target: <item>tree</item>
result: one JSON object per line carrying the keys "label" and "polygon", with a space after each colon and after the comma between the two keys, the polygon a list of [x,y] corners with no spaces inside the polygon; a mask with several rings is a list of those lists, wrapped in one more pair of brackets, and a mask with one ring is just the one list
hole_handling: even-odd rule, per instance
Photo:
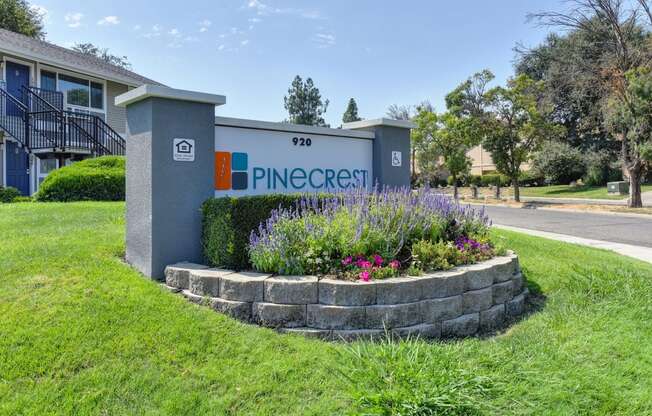
{"label": "tree", "polygon": [[471,165],[471,159],[467,154],[471,147],[478,143],[479,138],[469,119],[463,119],[450,112],[438,115],[430,111],[422,110],[415,119],[417,127],[414,131],[415,137],[422,143],[425,150],[424,153],[443,160],[443,164],[453,179],[453,187],[454,197],[458,198],[458,178],[469,172]]}
{"label": "tree", "polygon": [[83,54],[93,56],[103,60],[108,63],[131,71],[131,65],[128,60],[127,56],[118,56],[114,55],[109,52],[108,48],[100,48],[96,46],[91,43],[77,43],[71,48],[74,50]]}
{"label": "tree", "polygon": [[544,84],[533,80],[525,75],[520,75],[508,81],[507,87],[496,87],[488,91],[485,98],[491,115],[485,119],[484,137],[484,146],[490,153],[498,171],[510,178],[514,189],[514,200],[520,202],[519,179],[521,171],[521,165],[529,160],[532,154],[539,146],[543,140],[556,138],[562,135],[564,131],[563,127],[549,122],[546,118],[548,109],[541,102]]}
{"label": "tree", "polygon": [[623,95],[615,95],[611,100],[608,107],[606,119],[610,130],[614,132],[623,145],[623,163],[629,174],[630,182],[629,205],[635,207],[642,207],[641,192],[641,182],[652,163],[652,74],[649,68],[639,67],[625,73],[626,85]]}
{"label": "tree", "polygon": [[358,115],[358,109],[357,104],[354,98],[350,98],[345,112],[343,115],[342,123],[346,123],[359,121],[362,119]]}
{"label": "tree", "polygon": [[26,0],[0,0],[0,27],[4,29],[38,39],[44,39],[45,33],[43,29],[43,16],[34,8],[29,5]]}
{"label": "tree", "polygon": [[459,117],[481,117],[485,116],[485,97],[487,86],[495,77],[493,73],[487,69],[473,75],[453,90],[453,91],[446,95],[445,100],[448,111]]}
{"label": "tree", "polygon": [[323,117],[328,108],[329,100],[322,101],[321,95],[319,89],[315,87],[312,78],[307,78],[305,83],[298,74],[292,82],[288,91],[288,95],[284,97],[284,105],[289,115],[289,122],[295,124],[322,126],[327,126]]}
{"label": "tree", "polygon": [[601,88],[605,91],[606,105],[600,106],[605,128],[610,135],[610,140],[620,145],[621,160],[630,182],[630,197],[628,203],[629,207],[641,207],[640,182],[648,164],[645,151],[646,147],[640,145],[649,140],[645,129],[641,129],[638,123],[642,121],[637,104],[637,96],[636,87],[632,83],[645,82],[639,71],[648,67],[652,56],[650,45],[650,33],[643,27],[652,23],[652,16],[647,0],[638,0],[635,4],[621,0],[572,0],[573,6],[568,13],[543,12],[532,16],[545,24],[573,31],[584,31],[598,41],[602,38],[602,47],[606,49],[603,58],[590,68],[596,81],[590,88]]}
{"label": "tree", "polygon": [[411,106],[393,104],[388,107],[386,112],[386,116],[391,119],[398,120],[408,120],[412,119],[413,115]]}

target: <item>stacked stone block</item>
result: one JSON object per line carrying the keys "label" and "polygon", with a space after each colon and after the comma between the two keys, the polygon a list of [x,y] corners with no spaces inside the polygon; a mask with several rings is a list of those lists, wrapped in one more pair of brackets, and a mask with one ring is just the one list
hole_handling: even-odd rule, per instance
{"label": "stacked stone block", "polygon": [[424,338],[464,337],[501,328],[507,319],[523,313],[527,293],[516,255],[511,254],[478,264],[455,268],[449,271],[432,273],[419,277],[405,277],[369,282],[355,282],[318,278],[314,276],[274,276],[267,274],[247,272],[236,272],[187,263],[176,264],[166,267],[166,284],[171,291],[181,291],[190,301],[208,304],[217,311],[243,321],[277,329],[282,332],[335,340],[353,340],[361,338],[379,338],[389,334],[400,337],[417,336]]}

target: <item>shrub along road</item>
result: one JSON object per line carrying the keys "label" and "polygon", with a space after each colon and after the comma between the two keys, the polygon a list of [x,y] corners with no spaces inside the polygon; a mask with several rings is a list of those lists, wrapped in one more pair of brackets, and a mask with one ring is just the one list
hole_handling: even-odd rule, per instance
{"label": "shrub along road", "polygon": [[417,341],[376,344],[330,344],[242,324],[168,292],[120,262],[124,251],[124,203],[28,203],[0,205],[0,231],[3,241],[0,277],[0,414],[258,414],[332,414],[353,413],[386,414],[652,414],[652,298],[652,266],[610,253],[502,231],[495,233],[519,253],[523,271],[535,296],[530,315],[495,337],[428,343]]}
{"label": "shrub along road", "polygon": [[485,209],[494,224],[551,232],[585,238],[648,247],[652,247],[652,217],[649,218],[609,214],[599,214],[579,212],[570,212],[555,210],[520,208],[513,208],[487,205]]}

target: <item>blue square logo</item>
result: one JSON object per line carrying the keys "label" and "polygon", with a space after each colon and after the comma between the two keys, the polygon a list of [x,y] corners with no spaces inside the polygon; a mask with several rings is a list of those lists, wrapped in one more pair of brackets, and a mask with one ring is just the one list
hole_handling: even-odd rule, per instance
{"label": "blue square logo", "polygon": [[232,157],[231,166],[233,171],[246,171],[248,168],[248,157],[247,153],[234,153],[236,152],[232,153]]}
{"label": "blue square logo", "polygon": [[235,190],[243,190],[247,189],[248,185],[248,173],[246,172],[233,172],[232,175],[232,189]]}

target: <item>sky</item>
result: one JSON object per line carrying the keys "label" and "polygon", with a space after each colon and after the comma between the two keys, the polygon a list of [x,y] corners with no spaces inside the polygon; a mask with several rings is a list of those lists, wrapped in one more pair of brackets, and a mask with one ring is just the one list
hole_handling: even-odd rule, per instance
{"label": "sky", "polygon": [[325,121],[338,127],[350,97],[356,98],[361,118],[371,119],[384,116],[388,105],[408,105],[430,100],[438,111],[445,111],[444,96],[475,72],[488,68],[496,74],[496,83],[502,83],[513,74],[514,45],[537,46],[549,30],[527,21],[526,14],[543,10],[560,10],[564,4],[557,0],[413,0],[394,1],[348,0],[309,1],[285,0],[205,0],[161,1],[124,0],[73,2],[68,1],[36,0],[31,3],[44,14],[47,41],[68,47],[78,42],[89,42],[108,49],[114,54],[127,56],[134,71],[171,87],[225,95],[228,103],[216,110],[218,115],[280,122],[288,116],[283,105],[283,98],[294,76],[311,77],[325,99],[330,101]]}

